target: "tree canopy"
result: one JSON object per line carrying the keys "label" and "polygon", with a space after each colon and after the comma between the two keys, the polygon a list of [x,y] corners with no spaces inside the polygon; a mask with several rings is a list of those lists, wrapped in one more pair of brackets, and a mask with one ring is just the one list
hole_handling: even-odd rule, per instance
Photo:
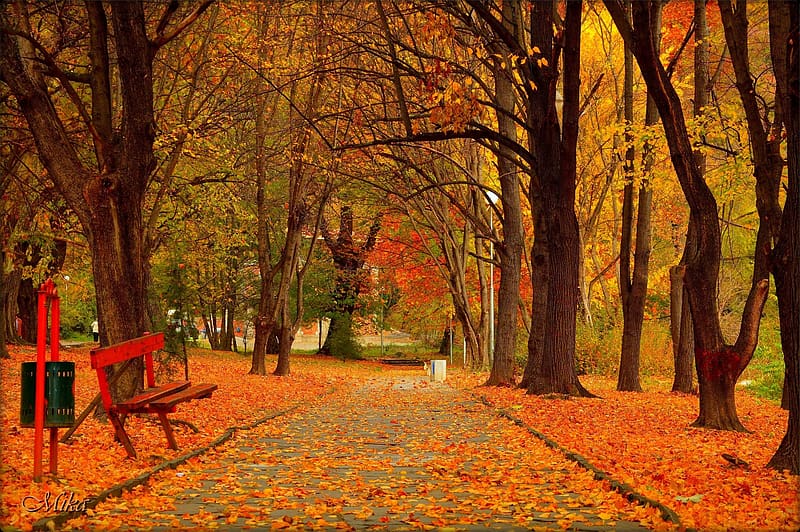
{"label": "tree canopy", "polygon": [[[798,281],[798,13],[785,1],[551,1],[215,2],[15,2],[0,5],[0,109],[2,120],[0,343],[33,339],[32,292],[42,279],[59,274],[73,310],[65,325],[77,331],[98,317],[104,346],[162,328],[177,308],[182,320],[198,324],[213,349],[237,350],[251,337],[252,374],[266,375],[265,353],[279,353],[276,375],[289,374],[291,346],[304,323],[330,317],[332,340],[341,323],[364,328],[380,308],[380,329],[393,327],[434,339],[455,320],[468,366],[491,368],[487,385],[523,386],[529,393],[592,396],[578,375],[599,365],[587,342],[614,337],[619,390],[639,390],[643,337],[672,327],[677,390],[699,386],[698,426],[746,431],[735,410],[734,387],[751,362],[762,356],[758,338],[781,336],[769,345],[783,370],[783,404],[790,412],[786,438],[773,465],[800,469],[800,361]],[[139,367],[114,390],[119,397],[136,392]]]}

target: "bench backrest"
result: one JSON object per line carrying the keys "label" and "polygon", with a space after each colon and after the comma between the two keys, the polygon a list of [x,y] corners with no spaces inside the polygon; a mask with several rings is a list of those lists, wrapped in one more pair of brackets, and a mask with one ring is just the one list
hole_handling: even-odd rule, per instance
{"label": "bench backrest", "polygon": [[147,386],[151,388],[155,386],[155,377],[153,367],[152,352],[162,349],[164,345],[164,332],[154,333],[101,348],[94,349],[90,352],[91,366],[96,371],[104,405],[107,409],[111,404],[109,385],[105,371],[106,367],[114,364],[121,363],[134,358],[144,357]]}
{"label": "bench backrest", "polygon": [[90,352],[91,366],[94,369],[103,368],[109,365],[123,362],[129,359],[133,358],[162,349],[164,345],[164,336],[163,331],[155,334],[150,334],[101,348],[94,349]]}

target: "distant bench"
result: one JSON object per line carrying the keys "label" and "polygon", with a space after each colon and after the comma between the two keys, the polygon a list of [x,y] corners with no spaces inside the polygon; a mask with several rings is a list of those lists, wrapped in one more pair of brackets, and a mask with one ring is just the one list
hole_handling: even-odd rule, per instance
{"label": "distant bench", "polygon": [[[104,407],[117,437],[123,445],[128,455],[135,458],[136,453],[124,428],[125,420],[128,414],[141,413],[154,413],[158,415],[170,448],[178,449],[172,428],[167,417],[167,413],[174,413],[178,404],[196,399],[208,398],[219,387],[215,384],[192,384],[187,381],[173,382],[156,387],[154,374],[152,353],[163,348],[164,344],[163,332],[144,336],[102,348],[95,349],[90,352],[91,366],[96,371]],[[113,364],[124,363],[139,357],[144,358],[147,388],[144,392],[123,402],[114,403],[111,396],[109,384],[105,368]],[[125,366],[117,371],[123,371]]]}
{"label": "distant bench", "polygon": [[398,358],[394,359],[379,359],[379,362],[383,364],[395,366],[417,366],[422,367],[425,365],[425,361],[417,358],[411,359],[405,359]]}

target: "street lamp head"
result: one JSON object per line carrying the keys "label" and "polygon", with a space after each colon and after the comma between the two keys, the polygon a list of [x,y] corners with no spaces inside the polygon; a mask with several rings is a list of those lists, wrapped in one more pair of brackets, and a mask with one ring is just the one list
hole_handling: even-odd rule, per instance
{"label": "street lamp head", "polygon": [[486,190],[485,194],[487,198],[492,205],[496,204],[500,198],[499,197],[495,192],[491,190]]}

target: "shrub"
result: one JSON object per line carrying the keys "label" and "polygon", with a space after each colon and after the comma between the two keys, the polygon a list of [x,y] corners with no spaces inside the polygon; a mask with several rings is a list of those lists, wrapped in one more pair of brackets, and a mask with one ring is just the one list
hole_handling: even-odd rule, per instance
{"label": "shrub", "polygon": [[785,367],[780,336],[780,331],[775,319],[771,320],[764,318],[760,332],[759,343],[754,354],[752,361],[741,377],[742,381],[747,380],[752,381],[747,388],[756,395],[779,403],[781,399],[784,380]]}
{"label": "shrub", "polygon": [[785,365],[783,361],[778,359],[774,359],[767,362],[753,364],[753,369],[757,373],[752,383],[748,386],[748,390],[758,396],[777,402],[781,402],[784,381]]}
{"label": "shrub", "polygon": [[[579,374],[599,374],[609,376],[617,375],[619,368],[619,362],[622,340],[622,324],[603,329],[599,327],[592,328],[579,322],[576,334],[576,368]],[[672,375],[674,370],[670,335],[667,324],[656,320],[646,320],[643,325],[640,353],[640,375],[656,375],[667,376]]]}

